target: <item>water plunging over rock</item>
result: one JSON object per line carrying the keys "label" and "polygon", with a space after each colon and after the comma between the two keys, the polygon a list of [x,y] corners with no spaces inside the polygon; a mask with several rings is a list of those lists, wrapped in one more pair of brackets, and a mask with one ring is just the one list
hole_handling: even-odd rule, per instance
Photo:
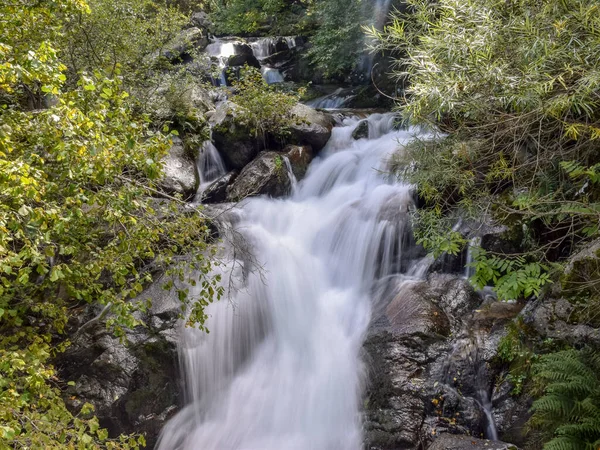
{"label": "water plunging over rock", "polygon": [[[239,274],[229,300],[209,306],[208,335],[190,329],[182,331],[180,351],[184,363],[188,404],[164,429],[159,448],[172,450],[219,449],[301,450],[362,449],[361,394],[364,378],[360,356],[363,338],[370,320],[370,293],[377,281],[389,276],[399,266],[392,261],[398,254],[398,241],[409,229],[391,219],[398,215],[389,208],[399,208],[404,215],[412,203],[409,186],[390,181],[376,169],[385,167],[387,157],[400,140],[408,140],[411,132],[387,130],[375,139],[356,141],[351,136],[357,120],[348,120],[346,126],[334,128],[333,135],[322,156],[311,165],[305,178],[289,200],[250,199],[241,211],[236,229],[251,246],[255,260],[238,261],[235,266]],[[405,199],[397,203],[389,203],[392,198]],[[380,116],[375,121],[387,121],[388,117]]]}

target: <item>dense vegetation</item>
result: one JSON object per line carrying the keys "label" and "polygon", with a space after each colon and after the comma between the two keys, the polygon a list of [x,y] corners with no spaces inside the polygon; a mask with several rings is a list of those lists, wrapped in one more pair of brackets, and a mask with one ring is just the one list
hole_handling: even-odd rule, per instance
{"label": "dense vegetation", "polygon": [[310,37],[311,48],[305,56],[315,68],[328,77],[337,77],[346,76],[359,66],[361,56],[365,54],[366,46],[365,35],[360,26],[372,26],[378,2],[363,0],[239,0],[219,0],[214,5],[213,17],[216,23],[218,33],[237,35],[294,35],[301,34]]}
{"label": "dense vegetation", "polygon": [[93,0],[88,4],[83,0],[19,1],[0,4],[0,267],[0,448],[136,448],[144,439],[125,436],[110,442],[86,404],[76,416],[66,409],[60,394],[68,380],[58,380],[50,360],[69,344],[64,333],[73,332],[70,317],[88,303],[106,312],[107,324],[120,336],[124,328],[139,325],[132,312],[148,306],[141,293],[156,272],[170,266],[177,277],[190,267],[171,266],[177,254],[190,254],[189,263],[206,284],[205,300],[197,303],[192,318],[204,321],[202,306],[213,299],[213,279],[204,279],[211,265],[204,255],[208,230],[205,220],[197,213],[182,214],[176,198],[159,213],[173,216],[171,221],[157,221],[156,203],[149,194],[160,194],[161,160],[171,145],[168,128],[156,130],[125,88],[148,77],[147,53],[158,50],[179,30],[183,17],[177,12],[151,2]]}
{"label": "dense vegetation", "polygon": [[[474,224],[488,223],[505,227],[504,236],[517,251],[505,252],[472,248],[474,275],[471,280],[477,287],[492,285],[501,299],[528,300],[541,296],[564,295],[577,307],[571,321],[598,325],[598,256],[595,244],[599,238],[600,96],[600,19],[598,2],[591,0],[564,0],[552,2],[533,0],[444,0],[434,3],[424,0],[410,0],[406,14],[397,13],[383,33],[370,30],[379,40],[378,48],[399,51],[405,56],[395,62],[395,76],[409,87],[399,107],[405,121],[438,131],[434,139],[418,140],[393,158],[393,170],[416,185],[424,207],[414,214],[417,240],[435,254],[459,252],[469,240],[455,226],[459,219]],[[542,430],[546,449],[597,449],[600,435],[597,383],[598,349],[567,350],[540,357],[522,348],[521,339],[508,346],[506,338],[500,349],[503,358],[513,363],[526,359],[526,365],[511,373],[519,391],[534,359],[533,376],[537,379],[539,399],[534,403],[531,426]],[[586,256],[577,262],[571,258],[582,249],[589,249]],[[552,293],[544,287],[554,282]]]}
{"label": "dense vegetation", "polygon": [[427,207],[421,211],[418,231],[421,243],[443,251],[459,248],[465,241],[458,232],[448,233],[448,225],[458,216],[475,219],[487,217],[510,228],[524,253],[502,260],[480,251],[475,265],[477,285],[493,281],[502,297],[515,298],[539,293],[554,262],[563,260],[578,247],[598,238],[598,195],[596,170],[599,162],[600,118],[598,106],[600,82],[600,63],[596,56],[600,50],[598,5],[595,1],[577,0],[556,2],[512,1],[501,7],[495,0],[445,0],[433,6],[428,2],[415,0],[410,14],[399,16],[380,38],[382,46],[402,49],[408,58],[397,61],[397,77],[408,78],[410,85],[402,112],[408,122],[436,127],[450,136],[414,143],[403,159],[415,162],[406,174],[418,187]]}

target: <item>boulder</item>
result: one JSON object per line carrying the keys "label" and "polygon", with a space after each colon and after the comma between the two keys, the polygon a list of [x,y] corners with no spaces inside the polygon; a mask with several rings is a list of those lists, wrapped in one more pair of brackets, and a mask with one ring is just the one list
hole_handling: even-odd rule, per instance
{"label": "boulder", "polygon": [[576,319],[577,315],[577,311],[573,304],[563,298],[556,299],[550,298],[541,298],[527,305],[524,309],[522,313],[525,324],[531,327],[534,332],[544,338],[551,338],[561,342],[565,342],[574,345],[588,344],[594,346],[600,346],[600,328],[585,324],[579,323]]}
{"label": "boulder", "polygon": [[[174,292],[164,290],[160,278],[146,290],[140,298],[151,298],[153,302],[152,308],[146,313],[136,313],[138,319],[143,319],[147,326],[126,330],[125,343],[108,330],[103,320],[89,321],[71,338],[72,344],[55,363],[61,379],[75,382],[65,393],[67,406],[76,414],[86,402],[93,405],[101,427],[108,429],[110,436],[115,437],[123,433],[145,433],[148,449],[153,447],[163,426],[179,407],[181,387],[179,381],[176,331],[180,305]],[[97,309],[89,315],[99,317]]]}
{"label": "boulder", "polygon": [[450,333],[450,324],[448,318],[442,309],[437,306],[428,298],[429,294],[428,290],[430,286],[425,282],[419,282],[405,281],[399,286],[398,292],[386,308],[386,316],[389,323],[391,331],[396,335],[401,335],[405,334],[412,335],[419,334],[433,336],[448,336]]}
{"label": "boulder", "polygon": [[292,110],[292,114],[296,117],[296,122],[291,125],[291,134],[288,142],[300,145],[310,145],[316,154],[324,148],[331,136],[331,131],[333,127],[333,122],[329,116],[305,105],[301,104],[297,104]]}
{"label": "boulder", "polygon": [[517,447],[511,444],[498,441],[494,441],[479,439],[468,436],[463,436],[452,434],[448,434],[444,433],[437,437],[429,447],[428,450],[517,450]]}
{"label": "boulder", "polygon": [[263,152],[253,161],[244,168],[232,184],[227,190],[227,200],[234,202],[240,201],[249,196],[266,195],[273,197],[282,197],[288,195],[291,191],[292,182],[291,182],[283,156],[277,152]]}
{"label": "boulder", "polygon": [[352,135],[353,139],[357,140],[370,137],[369,136],[369,124],[368,120],[363,120],[359,122],[359,123],[352,133]]}
{"label": "boulder", "polygon": [[163,159],[164,167],[164,172],[163,177],[159,183],[160,187],[170,194],[181,194],[185,200],[192,198],[195,194],[198,184],[195,162],[185,151],[183,143],[180,138],[174,138],[172,146],[168,153]]}
{"label": "boulder", "polygon": [[311,146],[305,146],[287,145],[282,152],[286,154],[291,166],[292,171],[297,180],[301,180],[305,175],[309,165],[313,158],[313,151]]}
{"label": "boulder", "polygon": [[257,138],[253,137],[250,128],[240,122],[238,115],[238,107],[232,102],[227,101],[219,104],[210,118],[210,122],[212,125],[212,136],[215,145],[223,157],[227,166],[231,169],[239,170],[243,168],[256,157],[261,146]]}
{"label": "boulder", "polygon": [[207,13],[203,11],[199,11],[193,13],[190,19],[190,24],[194,27],[206,30],[207,34],[213,32],[214,25],[210,19]]}
{"label": "boulder", "polygon": [[200,195],[200,201],[205,204],[218,203],[224,203],[227,199],[227,189],[232,183],[238,175],[238,171],[232,171],[223,175],[214,181],[205,188]]}
{"label": "boulder", "polygon": [[191,52],[194,50],[203,50],[209,43],[206,32],[199,28],[193,27],[182,30],[178,36],[165,46],[160,55],[172,62],[187,62],[192,60]]}
{"label": "boulder", "polygon": [[248,54],[244,53],[239,53],[241,54],[236,54],[229,57],[227,63],[227,67],[238,67],[246,65],[252,67],[259,69],[261,66],[258,60],[252,53]]}

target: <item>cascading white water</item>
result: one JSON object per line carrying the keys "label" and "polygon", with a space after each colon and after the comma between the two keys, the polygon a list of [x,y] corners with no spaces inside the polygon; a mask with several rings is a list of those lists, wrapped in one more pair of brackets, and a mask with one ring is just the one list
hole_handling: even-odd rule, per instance
{"label": "cascading white water", "polygon": [[273,84],[280,83],[284,82],[284,77],[278,69],[270,68],[265,66],[261,68],[261,72],[265,81],[269,84]]}
{"label": "cascading white water", "polygon": [[210,183],[226,173],[226,169],[225,164],[219,152],[211,141],[206,141],[200,150],[197,163],[200,182],[199,191],[201,191]]}
{"label": "cascading white water", "polygon": [[187,406],[164,427],[158,449],[165,450],[355,450],[362,448],[361,395],[364,380],[360,349],[370,319],[371,301],[375,285],[401,269],[403,233],[409,232],[406,222],[397,220],[413,205],[410,186],[395,182],[384,175],[387,156],[411,137],[411,131],[393,130],[389,114],[368,117],[374,134],[369,139],[353,140],[351,135],[359,120],[347,119],[334,129],[330,142],[288,199],[253,198],[236,212],[235,231],[225,241],[241,241],[250,246],[253,257],[231,262],[223,270],[224,285],[231,289],[231,298],[212,304],[207,308],[209,335],[194,329],[181,329],[180,352],[184,372]]}
{"label": "cascading white water", "polygon": [[355,95],[350,93],[342,88],[338,88],[335,92],[306,102],[307,105],[314,108],[327,109],[339,109],[344,107],[347,102],[355,97]]}
{"label": "cascading white water", "polygon": [[219,71],[219,86],[227,86],[225,70],[229,57],[235,55],[235,42],[231,41],[224,41],[217,39],[208,45],[205,50],[208,55],[217,58]]}

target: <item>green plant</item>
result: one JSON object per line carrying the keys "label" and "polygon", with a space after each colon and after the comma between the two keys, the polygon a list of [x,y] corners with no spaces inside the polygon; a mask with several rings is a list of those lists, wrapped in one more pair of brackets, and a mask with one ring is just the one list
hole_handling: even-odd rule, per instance
{"label": "green plant", "polygon": [[[600,86],[600,63],[596,56],[600,50],[596,31],[600,25],[597,2],[590,0],[563,0],[555,2],[540,2],[536,0],[443,0],[433,3],[426,0],[409,0],[407,13],[395,14],[392,24],[382,32],[372,29],[370,33],[379,39],[378,49],[391,50],[403,56],[395,62],[395,76],[409,87],[400,108],[405,121],[443,131],[426,141],[416,141],[403,150],[404,156],[396,166],[396,173],[416,185],[430,215],[429,221],[438,220],[446,228],[426,225],[421,239],[433,247],[446,242],[443,233],[450,233],[448,216],[477,221],[482,219],[507,226],[511,234],[523,234],[520,255],[480,255],[478,284],[491,279],[502,284],[497,287],[503,297],[537,294],[541,286],[549,281],[552,263],[563,260],[577,248],[597,238],[600,204],[595,172],[600,160],[600,117],[597,93]],[[539,273],[541,284],[534,281]]]}
{"label": "green plant", "polygon": [[278,139],[286,136],[290,131],[290,127],[296,120],[293,113],[293,109],[302,93],[294,94],[281,91],[277,87],[268,85],[257,69],[246,66],[240,70],[239,78],[232,83],[236,91],[230,99],[243,110],[243,114],[239,114],[238,120],[243,124],[248,126],[253,134],[266,142],[268,136]]}
{"label": "green plant", "polygon": [[[100,428],[89,404],[75,413],[68,410],[60,397],[69,380],[59,380],[51,360],[69,345],[70,317],[86,303],[104,307],[107,326],[119,336],[124,336],[124,329],[142,325],[133,312],[149,307],[142,293],[157,272],[167,271],[175,280],[201,283],[200,298],[191,299],[183,287],[178,289],[184,308],[191,312],[190,319],[204,326],[204,306],[222,295],[217,279],[208,275],[212,266],[208,225],[204,217],[195,210],[183,211],[179,200],[170,196],[168,205],[159,211],[151,195],[161,195],[162,160],[171,145],[169,133],[151,128],[146,116],[138,115],[124,84],[118,64],[109,78],[99,71],[78,74],[75,79],[67,80],[64,48],[64,25],[91,11],[83,0],[61,0],[42,2],[24,0],[0,4],[0,160],[0,448],[89,449],[131,449],[145,445],[143,436],[108,437],[108,431]],[[186,264],[178,264],[182,254],[187,255]]]}
{"label": "green plant", "polygon": [[589,348],[578,350],[567,350],[542,356],[533,367],[533,375],[543,393],[533,404],[530,425],[534,428],[542,430],[549,441],[544,446],[544,450],[596,450],[600,445],[600,353]]}

